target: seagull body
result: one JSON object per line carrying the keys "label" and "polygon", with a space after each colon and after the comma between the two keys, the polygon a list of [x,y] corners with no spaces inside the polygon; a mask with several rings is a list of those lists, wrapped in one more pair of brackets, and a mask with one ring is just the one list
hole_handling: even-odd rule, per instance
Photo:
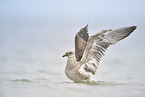
{"label": "seagull body", "polygon": [[82,70],[84,69],[81,69],[81,66],[79,62],[77,60],[76,62],[75,54],[71,51],[69,51],[65,54],[69,53],[68,54],[72,53],[72,54],[68,56],[67,65],[66,63],[65,73],[68,78],[74,81],[84,81],[90,79],[90,75],[86,72]]}
{"label": "seagull body", "polygon": [[105,52],[110,45],[113,45],[119,41],[130,35],[136,28],[136,26],[125,27],[113,30],[109,29],[110,30],[103,30],[100,32],[90,37],[89,36],[87,32],[88,32],[88,24],[87,26],[83,28],[76,34],[75,39],[75,53],[72,51],[67,51],[63,57],[68,57],[66,66],[65,71],[66,76],[73,81],[77,82],[84,81],[82,82],[90,81],[94,81],[92,78],[92,76],[96,74],[99,64],[100,61],[102,57],[103,57]]}

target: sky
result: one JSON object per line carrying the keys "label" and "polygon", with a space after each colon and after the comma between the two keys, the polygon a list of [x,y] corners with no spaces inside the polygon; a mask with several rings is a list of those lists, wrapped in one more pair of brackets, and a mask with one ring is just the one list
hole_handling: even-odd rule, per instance
{"label": "sky", "polygon": [[[75,35],[79,30],[81,28],[89,24],[89,29],[90,35],[95,34],[101,30],[105,29],[109,29],[135,25],[137,26],[137,30],[133,34],[130,39],[131,43],[130,44],[134,45],[135,42],[137,46],[133,49],[135,49],[139,47],[139,49],[143,49],[145,46],[142,42],[145,41],[144,37],[144,33],[145,27],[144,29],[145,21],[145,8],[144,3],[145,5],[145,0],[0,0],[0,43],[5,44],[12,45],[17,45],[16,42],[18,42],[23,39],[27,38],[29,39],[28,43],[30,43],[30,45],[39,43],[42,44],[46,41],[50,41],[50,44],[55,42],[57,46],[58,45],[61,44],[65,38],[68,38],[68,43],[64,43],[67,44],[71,43],[69,46],[73,47],[72,43]],[[54,37],[58,39],[61,43],[54,41]],[[48,37],[51,35],[53,37]],[[13,43],[10,42],[13,40]],[[33,41],[32,43],[29,41]],[[17,44],[21,44],[21,41],[20,43]]]}
{"label": "sky", "polygon": [[143,18],[145,15],[145,11],[144,13],[145,5],[144,7],[145,1],[143,0],[68,0],[70,1],[66,0],[0,0],[0,17],[1,21],[6,19],[7,20],[13,20],[18,21],[23,19],[24,21],[29,20],[35,21],[38,20],[38,21],[57,20],[65,19],[69,20],[67,21],[76,19],[77,20],[88,20],[88,22],[95,19],[96,17],[96,20],[103,19],[101,20],[113,19],[134,18],[138,17],[138,19]]}

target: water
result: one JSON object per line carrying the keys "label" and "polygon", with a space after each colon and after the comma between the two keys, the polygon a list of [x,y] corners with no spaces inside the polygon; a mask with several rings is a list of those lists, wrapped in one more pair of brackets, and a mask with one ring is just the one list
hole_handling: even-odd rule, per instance
{"label": "water", "polygon": [[[24,2],[18,1],[20,2],[11,1],[10,3],[6,1],[1,1],[0,4],[1,11],[0,18],[0,97],[145,97],[145,83],[145,42],[144,33],[145,29],[144,27],[145,23],[144,19],[145,15],[143,1],[139,2],[134,0],[129,2],[129,0],[118,3],[113,4],[114,2],[112,0],[107,3],[101,2],[97,2],[95,1],[82,4],[82,2],[78,2],[74,1],[65,3],[65,2],[58,3],[56,9],[52,6],[56,4],[55,2],[43,1],[36,2],[32,1],[30,2],[21,0]],[[122,27],[132,25],[137,25],[137,28],[129,37],[122,41],[109,48],[105,56],[101,62],[97,73],[93,78],[99,81],[96,83],[75,83],[70,80],[65,76],[64,72],[65,66],[67,59],[60,57],[68,50],[74,50],[74,35],[78,32],[80,28],[86,26],[87,23],[89,23],[89,28],[90,36],[101,30],[106,29]],[[75,8],[76,3],[80,3]],[[77,10],[80,6],[81,6],[81,9]],[[34,5],[29,4],[34,2]],[[68,6],[68,9],[64,8]],[[122,5],[124,6],[122,9]],[[46,5],[49,4],[50,6]]]}
{"label": "water", "polygon": [[[31,34],[27,33],[23,33],[23,27],[18,31],[9,36],[6,31],[3,35],[1,44],[0,55],[0,97],[11,97],[9,96],[16,97],[55,97],[59,96],[64,97],[72,97],[76,96],[78,97],[82,96],[85,97],[89,96],[102,97],[126,97],[130,96],[135,97],[144,97],[145,95],[144,90],[145,92],[145,84],[144,80],[145,72],[145,58],[143,54],[139,52],[135,52],[134,53],[135,49],[129,51],[130,48],[134,47],[132,45],[131,37],[109,48],[99,67],[98,72],[93,78],[99,81],[96,83],[75,83],[71,81],[65,76],[64,71],[65,66],[66,62],[66,59],[61,57],[65,52],[65,51],[69,49],[73,49],[73,45],[74,33],[67,36],[62,34],[56,35],[50,34],[54,37],[49,37],[49,33],[47,36],[47,30],[45,30],[49,28],[41,27],[44,31],[39,32],[39,29],[34,31],[32,30]],[[27,31],[29,31],[34,28],[25,27]],[[132,38],[136,38],[133,34]],[[125,44],[128,43],[128,46]],[[18,27],[20,26],[15,26]],[[16,29],[18,28],[13,28]]]}

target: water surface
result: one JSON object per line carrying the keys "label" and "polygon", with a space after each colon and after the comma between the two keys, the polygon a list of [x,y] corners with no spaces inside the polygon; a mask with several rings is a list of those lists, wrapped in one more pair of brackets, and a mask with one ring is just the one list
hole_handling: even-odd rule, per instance
{"label": "water surface", "polygon": [[[135,1],[127,0],[123,0],[115,2],[114,0],[107,2],[104,0],[99,2],[97,1],[79,1],[65,2],[62,0],[61,2],[39,1],[40,2],[30,1],[30,2],[22,0],[18,2],[14,1],[9,2],[7,1],[0,1],[0,97],[145,97],[145,83],[145,42],[144,34],[145,28],[144,29],[145,22],[144,1],[140,0]],[[75,83],[70,80],[65,76],[64,72],[65,66],[67,59],[60,57],[68,50],[74,50],[74,35],[78,32],[80,28],[84,27],[89,22],[89,28],[90,36],[98,32],[103,29],[115,28],[133,25],[137,25],[137,28],[129,37],[122,41],[109,48],[105,56],[101,62],[97,73],[93,78],[99,81],[96,83]]]}

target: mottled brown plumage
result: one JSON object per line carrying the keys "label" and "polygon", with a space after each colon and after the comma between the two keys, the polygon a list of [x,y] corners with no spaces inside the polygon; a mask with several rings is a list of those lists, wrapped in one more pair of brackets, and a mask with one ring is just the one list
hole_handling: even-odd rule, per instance
{"label": "mottled brown plumage", "polygon": [[75,39],[75,52],[76,60],[79,61],[80,61],[83,55],[84,51],[86,47],[87,39],[88,41],[89,36],[87,32],[88,32],[88,24],[87,26],[83,28],[76,34]]}
{"label": "mottled brown plumage", "polygon": [[103,30],[100,32],[90,37],[88,35],[87,30],[87,26],[83,28],[82,28],[77,34],[75,38],[75,53],[71,51],[66,52],[64,56],[63,57],[67,56],[68,57],[67,64],[65,69],[65,73],[69,79],[73,80],[74,81],[85,81],[92,80],[91,76],[96,74],[99,64],[100,61],[103,57],[105,52],[110,45],[113,45],[123,39],[130,35],[136,28],[136,26],[125,27],[114,30]]}

